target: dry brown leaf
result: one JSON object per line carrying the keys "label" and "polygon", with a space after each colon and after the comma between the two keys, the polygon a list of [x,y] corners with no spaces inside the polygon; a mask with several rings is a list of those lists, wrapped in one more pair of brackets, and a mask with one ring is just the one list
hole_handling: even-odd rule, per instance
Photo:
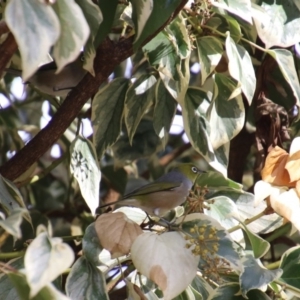
{"label": "dry brown leaf", "polygon": [[138,236],[143,233],[142,229],[134,222],[128,218],[125,214],[121,212],[115,213],[107,213],[103,214],[96,220],[95,224],[95,228],[101,244],[103,247],[111,253],[112,258],[120,257],[129,253],[132,244],[137,237]]}
{"label": "dry brown leaf", "polygon": [[289,175],[291,181],[296,181],[300,179],[300,151],[297,151],[297,152],[289,156],[286,163],[285,168],[288,171]]}
{"label": "dry brown leaf", "polygon": [[277,146],[271,150],[268,155],[266,159],[265,165],[261,172],[262,180],[263,180],[269,183],[280,186],[295,186],[290,184],[290,179],[288,171],[285,168],[286,163],[289,155],[286,151],[281,148]]}

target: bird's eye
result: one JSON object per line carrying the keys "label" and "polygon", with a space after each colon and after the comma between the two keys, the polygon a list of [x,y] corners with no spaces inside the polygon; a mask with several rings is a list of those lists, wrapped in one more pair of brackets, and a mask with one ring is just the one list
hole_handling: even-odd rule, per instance
{"label": "bird's eye", "polygon": [[193,171],[191,172],[198,173],[198,169],[197,168],[193,166],[191,169]]}

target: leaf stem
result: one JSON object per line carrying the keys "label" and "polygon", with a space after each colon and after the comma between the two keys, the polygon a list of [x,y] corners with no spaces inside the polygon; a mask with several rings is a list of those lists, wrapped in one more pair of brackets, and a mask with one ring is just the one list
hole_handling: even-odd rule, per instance
{"label": "leaf stem", "polygon": [[278,261],[271,263],[264,266],[265,267],[269,270],[271,270],[279,268],[281,261]]}
{"label": "leaf stem", "polygon": [[16,251],[14,252],[0,253],[0,260],[11,259],[24,256],[25,252],[26,251]]}
{"label": "leaf stem", "polygon": [[[258,49],[264,52],[267,52],[268,50],[262,47],[261,47],[254,43],[242,37],[240,39],[245,42]],[[216,33],[221,36],[226,37],[227,37],[227,34],[225,33],[223,33],[207,25],[202,25],[201,27],[208,29]]]}
{"label": "leaf stem", "polygon": [[296,293],[298,296],[300,293],[300,289],[297,288],[293,286],[281,281],[278,279],[277,279],[273,281],[275,283],[282,286],[282,288]]}
{"label": "leaf stem", "polygon": [[[265,210],[260,213],[256,215],[251,218],[245,220],[244,223],[246,225],[251,223],[264,216],[265,214]],[[227,230],[230,234],[231,233],[237,230],[242,228],[240,224],[239,224],[235,226],[234,226],[231,228]]]}

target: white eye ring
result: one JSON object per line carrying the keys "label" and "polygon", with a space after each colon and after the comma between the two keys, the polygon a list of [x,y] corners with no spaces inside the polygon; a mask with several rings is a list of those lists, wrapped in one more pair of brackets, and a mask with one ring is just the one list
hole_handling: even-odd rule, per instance
{"label": "white eye ring", "polygon": [[193,166],[191,169],[193,171],[191,172],[198,173],[198,169],[197,168]]}

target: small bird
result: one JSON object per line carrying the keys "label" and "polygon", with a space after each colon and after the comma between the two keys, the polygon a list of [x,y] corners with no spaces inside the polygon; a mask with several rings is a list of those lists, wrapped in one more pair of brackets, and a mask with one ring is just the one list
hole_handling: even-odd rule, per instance
{"label": "small bird", "polygon": [[150,215],[155,215],[161,217],[174,208],[182,204],[186,199],[199,174],[204,172],[200,171],[197,167],[190,163],[182,164],[172,170],[168,173],[162,176],[155,181],[151,183],[141,187],[126,195],[121,200],[105,204],[99,207],[106,207],[119,202],[122,206],[131,206],[139,208],[143,210]]}
{"label": "small bird", "polygon": [[[57,66],[54,61],[41,66],[34,75],[33,75],[24,83],[31,83],[38,89],[42,92],[51,95],[55,96],[66,97],[72,88],[76,87],[81,80],[87,72],[87,71],[83,69],[83,55],[81,54],[75,61],[65,66],[60,72],[56,74]],[[11,68],[6,68],[5,71],[14,75],[21,76],[22,72],[23,71]]]}

